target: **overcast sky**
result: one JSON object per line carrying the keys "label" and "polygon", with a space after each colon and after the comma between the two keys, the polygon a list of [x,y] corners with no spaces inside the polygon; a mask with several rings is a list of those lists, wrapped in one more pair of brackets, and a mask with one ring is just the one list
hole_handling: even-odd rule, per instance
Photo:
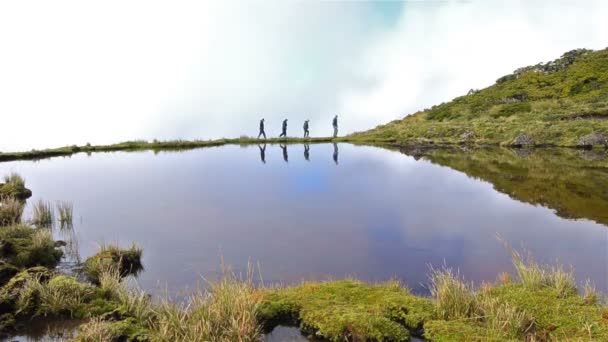
{"label": "overcast sky", "polygon": [[118,142],[133,139],[206,139],[257,134],[258,120],[265,116],[269,135],[278,135],[282,118],[289,118],[289,135],[300,135],[303,120],[310,119],[312,136],[330,135],[332,115],[339,114],[342,134],[367,129],[466,93],[469,89],[489,86],[499,77],[519,67],[553,59],[573,48],[601,49],[608,46],[608,0],[559,1],[555,0],[385,1],[152,1],[21,0],[0,2],[0,151],[33,149],[73,144]]}

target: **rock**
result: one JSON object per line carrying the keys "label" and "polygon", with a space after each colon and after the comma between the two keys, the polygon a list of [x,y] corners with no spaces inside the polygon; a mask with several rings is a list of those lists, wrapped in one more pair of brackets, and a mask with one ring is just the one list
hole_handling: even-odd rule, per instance
{"label": "rock", "polygon": [[516,138],[513,143],[514,146],[522,147],[523,146],[531,146],[535,145],[534,139],[529,135],[525,133],[520,133]]}
{"label": "rock", "polygon": [[470,130],[467,131],[460,135],[460,138],[464,140],[471,140],[476,138],[476,136],[474,132]]}
{"label": "rock", "polygon": [[67,243],[65,241],[61,240],[56,240],[54,244],[55,248],[63,247],[67,246]]}
{"label": "rock", "polygon": [[579,139],[578,145],[584,147],[590,147],[598,145],[603,145],[608,147],[608,139],[605,134],[599,133],[593,133],[584,136]]}

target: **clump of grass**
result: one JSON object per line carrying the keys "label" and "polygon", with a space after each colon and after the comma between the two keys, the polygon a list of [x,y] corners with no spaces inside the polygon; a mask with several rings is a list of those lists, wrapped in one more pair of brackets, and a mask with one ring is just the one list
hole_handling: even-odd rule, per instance
{"label": "clump of grass", "polygon": [[478,296],[476,307],[476,318],[485,322],[486,327],[494,331],[501,332],[513,338],[518,338],[524,335],[534,327],[534,318],[513,304],[504,301],[499,298],[494,297],[486,293]]}
{"label": "clump of grass", "polygon": [[4,184],[6,185],[10,185],[14,188],[24,188],[25,186],[25,182],[23,178],[18,174],[16,173],[12,173],[4,176]]}
{"label": "clump of grass", "polygon": [[228,275],[222,280],[211,285],[209,292],[201,290],[192,295],[183,303],[176,303],[167,299],[162,300],[154,309],[155,318],[150,325],[150,336],[153,341],[172,341],[183,342],[196,340],[203,341],[259,341],[261,328],[257,320],[257,313],[262,299],[255,295],[255,291],[250,278],[242,281],[232,275]]}
{"label": "clump of grass", "polygon": [[129,249],[122,249],[116,245],[111,244],[101,245],[99,252],[85,261],[83,270],[88,279],[95,284],[100,284],[100,276],[101,272],[113,266],[117,267],[117,269],[121,278],[131,275],[136,275],[144,269],[141,261],[142,251],[141,247],[134,244]]}
{"label": "clump of grass", "polygon": [[582,296],[585,303],[589,305],[596,305],[600,303],[600,296],[597,291],[595,286],[589,279],[584,283],[583,288]]}
{"label": "clump of grass", "polygon": [[16,173],[12,173],[12,174],[4,176],[4,183],[0,183],[0,195],[12,197],[19,200],[25,200],[32,195],[31,191],[25,187],[25,181],[20,175]]}
{"label": "clump of grass", "polygon": [[54,221],[54,216],[52,203],[43,200],[39,200],[33,207],[33,215],[32,222],[40,227],[51,227]]}
{"label": "clump of grass", "polygon": [[536,289],[544,287],[548,287],[556,289],[561,296],[565,296],[577,292],[576,283],[573,269],[567,270],[560,264],[551,266],[547,265],[542,265],[535,262],[530,254],[525,258],[517,251],[512,248],[503,241],[503,244],[511,255],[513,264],[516,270],[519,279],[523,286],[532,289]]}
{"label": "clump of grass", "polygon": [[476,300],[472,285],[465,282],[458,273],[445,266],[440,269],[435,269],[431,268],[430,281],[431,288],[430,289],[432,296],[435,300],[435,303],[438,316],[445,320],[466,318],[470,316],[476,308]]}
{"label": "clump of grass", "polygon": [[45,266],[50,267],[55,266],[63,254],[61,250],[56,248],[51,232],[47,229],[38,229],[25,225],[14,225],[0,229],[0,238],[3,242],[3,247],[4,255],[1,256],[6,262],[19,267]]}
{"label": "clump of grass", "polygon": [[65,316],[74,317],[75,312],[81,312],[83,306],[92,298],[95,293],[95,288],[66,275],[58,275],[48,281],[43,281],[40,276],[33,277],[28,280],[25,285],[21,293],[26,294],[23,298],[29,298],[36,297],[37,305],[37,314],[44,315]]}
{"label": "clump of grass", "polygon": [[57,207],[59,215],[59,221],[62,227],[65,226],[71,226],[73,222],[73,203],[69,202],[62,201],[57,204]]}
{"label": "clump of grass", "polygon": [[95,317],[79,327],[79,334],[75,340],[81,342],[90,342],[113,341],[118,340],[121,336],[121,332],[116,326],[113,322],[106,321],[99,317]]}
{"label": "clump of grass", "polygon": [[0,196],[0,227],[12,225],[20,223],[22,215],[24,208],[24,203],[18,199],[8,196]]}

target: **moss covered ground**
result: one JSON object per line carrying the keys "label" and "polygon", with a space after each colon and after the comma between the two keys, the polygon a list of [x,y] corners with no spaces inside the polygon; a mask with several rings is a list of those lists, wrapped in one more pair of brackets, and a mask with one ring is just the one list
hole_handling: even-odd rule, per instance
{"label": "moss covered ground", "polygon": [[[468,94],[368,131],[355,134],[349,137],[352,141],[369,142],[390,142],[398,144],[485,144],[516,145],[520,144],[568,146],[606,145],[608,134],[608,49],[598,51],[580,50],[570,51],[555,61],[519,69],[512,74],[500,78],[493,86],[480,90],[471,90]],[[519,142],[519,136],[530,137]]]}

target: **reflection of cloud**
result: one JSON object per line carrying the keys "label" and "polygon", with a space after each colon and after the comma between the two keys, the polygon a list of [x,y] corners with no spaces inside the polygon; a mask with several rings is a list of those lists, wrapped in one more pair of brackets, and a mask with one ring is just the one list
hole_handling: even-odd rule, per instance
{"label": "reflection of cloud", "polygon": [[12,128],[4,131],[0,150],[20,149],[77,143],[106,143],[132,139],[214,138],[223,136],[256,135],[259,117],[267,118],[267,134],[278,135],[282,118],[290,117],[290,134],[300,134],[302,122],[310,118],[312,136],[331,134],[331,117],[339,112],[342,133],[365,129],[464,93],[470,88],[488,86],[498,77],[520,66],[554,58],[566,50],[578,47],[602,48],[602,33],[608,31],[605,16],[608,4],[599,0],[582,2],[510,1],[507,6],[502,1],[333,2],[315,1],[271,2],[167,1],[107,1],[96,4],[74,0],[33,1],[37,4],[14,1],[0,4],[0,83],[2,126]]}

